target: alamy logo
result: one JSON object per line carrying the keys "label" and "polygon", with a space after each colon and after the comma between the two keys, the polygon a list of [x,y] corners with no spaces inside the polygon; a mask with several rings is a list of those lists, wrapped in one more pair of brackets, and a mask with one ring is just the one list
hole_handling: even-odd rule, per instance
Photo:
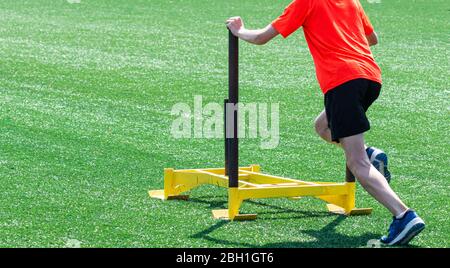
{"label": "alamy logo", "polygon": [[[174,138],[205,138],[209,139],[213,138],[224,139],[224,127],[226,127],[226,138],[233,138],[235,131],[235,125],[237,125],[238,138],[244,138],[261,139],[260,146],[263,149],[275,149],[279,144],[279,103],[274,103],[270,104],[264,103],[238,103],[237,105],[230,103],[226,104],[224,110],[224,104],[211,102],[204,105],[202,96],[195,96],[193,110],[188,103],[178,103],[173,106],[171,111],[171,115],[176,117],[171,126],[171,133]],[[239,110],[236,124],[234,121],[234,114]],[[227,113],[227,122],[224,124],[225,112]]]}

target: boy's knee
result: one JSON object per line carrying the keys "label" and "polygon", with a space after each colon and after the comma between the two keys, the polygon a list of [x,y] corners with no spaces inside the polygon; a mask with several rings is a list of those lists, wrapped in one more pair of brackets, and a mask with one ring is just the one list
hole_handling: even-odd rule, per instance
{"label": "boy's knee", "polygon": [[319,117],[315,120],[314,124],[315,132],[321,137],[323,137],[326,133],[326,129],[327,131],[328,126],[324,124],[323,120]]}

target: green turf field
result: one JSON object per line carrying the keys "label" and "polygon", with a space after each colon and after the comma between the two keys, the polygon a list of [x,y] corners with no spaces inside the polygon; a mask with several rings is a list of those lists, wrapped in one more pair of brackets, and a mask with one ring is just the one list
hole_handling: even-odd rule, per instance
{"label": "green turf field", "polygon": [[[192,191],[190,202],[179,201],[163,202],[148,198],[147,190],[162,188],[164,167],[185,168],[219,167],[223,166],[223,141],[219,139],[175,139],[170,135],[172,105],[179,102],[193,103],[194,95],[202,95],[204,102],[223,102],[227,88],[227,33],[223,20],[234,15],[241,15],[249,28],[263,27],[282,12],[289,0],[240,0],[218,1],[196,0],[83,0],[78,4],[71,4],[64,0],[1,0],[0,8],[0,247],[61,247],[77,245],[84,247],[365,247],[368,240],[377,238],[386,233],[391,219],[389,213],[358,187],[358,206],[375,208],[371,216],[345,218],[328,214],[322,202],[308,198],[295,201],[282,199],[252,201],[244,204],[243,211],[258,213],[258,220],[250,222],[224,222],[211,219],[211,209],[226,207],[226,193],[224,189],[207,186]],[[383,71],[384,88],[381,96],[369,113],[373,128],[367,135],[368,142],[389,152],[393,178],[392,186],[408,205],[416,209],[427,223],[427,229],[411,243],[412,247],[450,247],[450,226],[449,61],[449,3],[444,0],[382,0],[379,5],[361,1],[380,36],[380,43],[372,50]],[[323,107],[322,94],[315,79],[313,64],[301,30],[286,40],[279,38],[264,47],[241,44],[241,102],[280,102],[280,146],[270,151],[259,149],[259,140],[246,139],[241,142],[241,165],[259,163],[267,173],[309,180],[342,182],[344,175],[344,157],[340,150],[324,143],[314,133],[313,120]]]}

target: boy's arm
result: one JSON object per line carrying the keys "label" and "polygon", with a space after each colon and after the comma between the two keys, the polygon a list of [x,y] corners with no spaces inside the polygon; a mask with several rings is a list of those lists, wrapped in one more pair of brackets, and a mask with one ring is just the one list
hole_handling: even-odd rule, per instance
{"label": "boy's arm", "polygon": [[359,9],[359,14],[361,18],[362,24],[369,46],[372,46],[378,44],[378,38],[377,34],[374,30],[374,28],[368,17],[365,12],[360,2],[356,1],[357,4]]}
{"label": "boy's arm", "polygon": [[240,17],[232,17],[225,22],[227,26],[233,34],[243,40],[253,44],[260,45],[264,45],[279,34],[277,30],[273,28],[271,24],[262,29],[254,30],[245,29],[243,21]]}
{"label": "boy's arm", "polygon": [[374,30],[372,33],[366,36],[367,40],[369,44],[369,46],[372,46],[378,44],[378,36],[376,32]]}

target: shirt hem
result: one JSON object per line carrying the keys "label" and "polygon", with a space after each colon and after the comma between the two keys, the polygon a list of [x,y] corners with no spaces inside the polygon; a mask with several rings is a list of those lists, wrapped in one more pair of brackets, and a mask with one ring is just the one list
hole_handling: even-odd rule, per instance
{"label": "shirt hem", "polygon": [[323,88],[322,89],[323,94],[325,94],[332,89],[340,85],[352,80],[361,78],[366,79],[377,82],[381,84],[382,84],[382,79],[379,77],[375,77],[363,74],[357,74],[359,75],[354,75],[338,80],[330,85]]}

